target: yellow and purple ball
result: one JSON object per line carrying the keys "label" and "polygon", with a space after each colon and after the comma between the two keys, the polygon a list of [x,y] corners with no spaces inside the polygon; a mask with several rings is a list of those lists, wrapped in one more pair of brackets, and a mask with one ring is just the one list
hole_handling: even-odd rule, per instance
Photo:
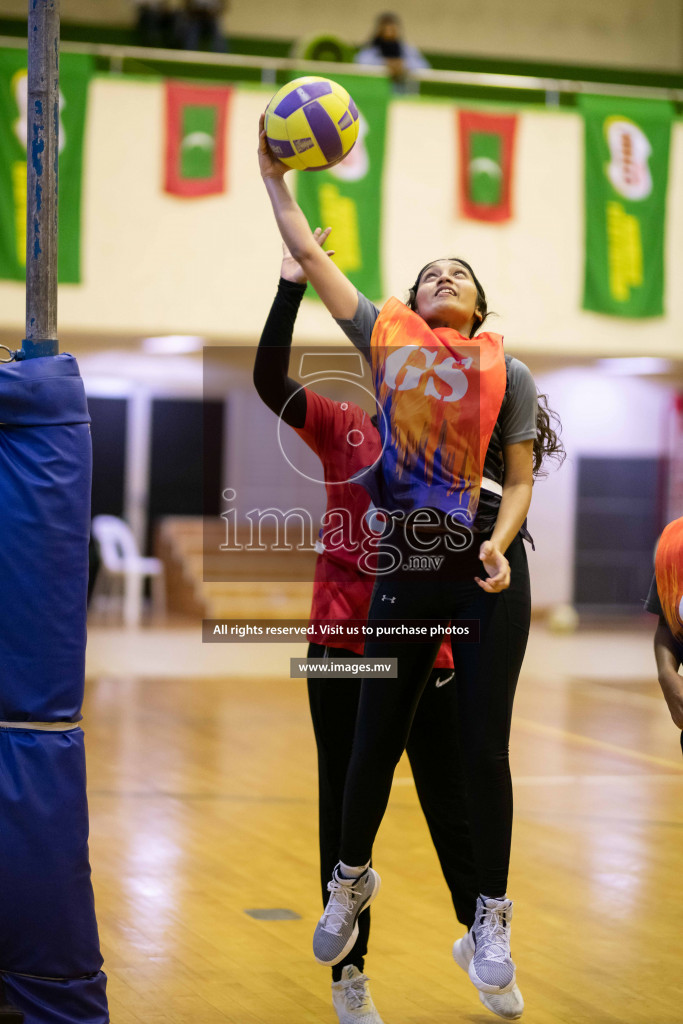
{"label": "yellow and purple ball", "polygon": [[274,155],[289,167],[300,170],[321,170],[334,166],[350,152],[358,136],[359,124],[358,111],[348,92],[336,82],[322,77],[305,76],[288,83],[272,97],[265,112],[265,128],[268,144]]}

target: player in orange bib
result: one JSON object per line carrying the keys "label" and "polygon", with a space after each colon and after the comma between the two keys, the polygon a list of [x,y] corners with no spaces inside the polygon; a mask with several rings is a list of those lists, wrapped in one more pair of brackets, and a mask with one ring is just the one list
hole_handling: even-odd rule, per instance
{"label": "player in orange bib", "polygon": [[[360,481],[388,518],[373,566],[377,576],[367,623],[401,633],[408,620],[471,622],[478,631],[478,643],[452,641],[458,708],[457,722],[479,894],[474,924],[454,945],[453,956],[487,1000],[502,1001],[496,1012],[513,1019],[524,1009],[510,952],[512,901],[506,896],[512,825],[512,794],[508,750],[513,698],[526,647],[530,617],[530,589],[524,541],[533,482],[544,456],[562,451],[527,367],[504,354],[501,336],[480,332],[487,314],[486,295],[472,268],[461,258],[434,259],[421,270],[405,304],[391,298],[381,311],[366,299],[322,251],[283,179],[288,169],[269,152],[261,122],[259,141],[260,169],[282,238],[338,324],[367,358],[372,370],[383,451],[373,478]],[[405,747],[413,718],[441,641],[403,643],[398,639],[368,641],[364,657],[398,658],[398,678],[363,680],[351,759],[346,777],[339,861],[328,884],[329,899],[313,940],[314,955],[321,964],[338,964],[357,941],[358,917],[377,897],[381,879],[370,863],[374,840],[388,803],[395,767]]]}
{"label": "player in orange bib", "polygon": [[[254,384],[261,398],[286,425],[294,429],[321,461],[328,503],[319,540],[310,619],[312,624],[365,623],[375,580],[358,567],[359,551],[339,550],[331,524],[343,511],[352,535],[358,536],[371,501],[363,487],[350,482],[353,474],[376,463],[382,449],[374,417],[350,400],[334,401],[289,377],[289,361],[295,318],[306,287],[305,276],[296,262],[285,252],[277,293],[261,335],[254,366]],[[444,640],[417,709],[406,748],[418,795],[450,893],[457,918],[467,929],[473,924],[477,893],[456,730],[456,699],[451,644]],[[327,883],[338,859],[345,778],[352,748],[361,684],[361,678],[325,678],[308,679],[308,696],[317,749],[319,837],[323,906],[327,899]],[[383,1024],[372,1000],[364,966],[370,928],[370,911],[359,917],[359,936],[342,961],[332,966],[332,999],[341,1024]],[[363,643],[333,635],[309,644],[308,658],[363,658]],[[319,243],[323,245],[328,232],[315,231]],[[489,1008],[499,1012],[495,996]]]}
{"label": "player in orange bib", "polygon": [[[683,730],[683,679],[678,672],[683,660],[683,516],[668,524],[658,542],[655,563],[655,573],[645,605],[646,610],[658,615],[659,620],[654,640],[655,656],[659,682],[673,721],[678,729]],[[683,749],[683,731],[680,743]]]}

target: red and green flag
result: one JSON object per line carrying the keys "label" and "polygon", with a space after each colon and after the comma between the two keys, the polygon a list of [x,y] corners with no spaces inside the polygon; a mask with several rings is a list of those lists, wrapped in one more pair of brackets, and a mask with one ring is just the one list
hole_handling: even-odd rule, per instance
{"label": "red and green flag", "polygon": [[516,115],[495,115],[486,113],[460,110],[457,114],[458,122],[459,190],[458,206],[462,216],[470,219],[496,223],[507,221],[512,217],[512,194],[514,155],[517,120]]}
{"label": "red and green flag", "polygon": [[[27,156],[28,82],[26,50],[0,50],[0,279],[24,281],[26,274]],[[84,136],[88,89],[93,70],[93,58],[84,55],[62,54],[60,60],[58,219],[58,282],[63,283],[79,283],[81,278],[81,192]]]}
{"label": "red and green flag", "polygon": [[386,126],[390,87],[388,79],[353,75],[335,75],[335,80],[348,91],[359,111],[359,135],[354,147],[345,159],[329,170],[296,172],[296,197],[311,228],[332,226],[329,246],[335,250],[335,262],[361,292],[373,301],[383,299],[381,252],[381,215]]}
{"label": "red and green flag", "polygon": [[592,96],[580,96],[579,103],[584,120],[585,160],[585,266],[583,309],[620,316],[639,318],[659,316],[664,313],[664,247],[670,139],[674,108],[668,101]]}
{"label": "red and green flag", "polygon": [[232,87],[196,85],[170,81],[166,82],[166,135],[165,192],[184,197],[200,197],[219,194],[226,190],[226,147],[227,125]]}

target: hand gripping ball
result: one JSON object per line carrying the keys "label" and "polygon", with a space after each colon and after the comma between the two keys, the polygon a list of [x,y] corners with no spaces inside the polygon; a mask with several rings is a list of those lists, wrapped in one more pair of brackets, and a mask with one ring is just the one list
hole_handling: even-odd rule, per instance
{"label": "hand gripping ball", "polygon": [[337,164],[349,153],[357,139],[359,127],[358,111],[347,91],[337,83],[323,77],[308,76],[297,79],[284,86],[271,98],[265,113],[265,128],[268,144],[274,155],[289,167],[300,170],[322,170]]}

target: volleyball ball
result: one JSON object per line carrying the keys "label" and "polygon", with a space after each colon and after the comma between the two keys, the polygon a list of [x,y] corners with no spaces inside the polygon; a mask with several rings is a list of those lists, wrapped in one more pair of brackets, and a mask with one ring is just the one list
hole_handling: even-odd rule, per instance
{"label": "volleyball ball", "polygon": [[284,86],[271,99],[265,112],[265,128],[268,145],[275,156],[288,166],[300,170],[321,170],[334,166],[350,152],[358,137],[359,125],[358,111],[348,92],[336,82],[322,77],[308,76],[298,78]]}

